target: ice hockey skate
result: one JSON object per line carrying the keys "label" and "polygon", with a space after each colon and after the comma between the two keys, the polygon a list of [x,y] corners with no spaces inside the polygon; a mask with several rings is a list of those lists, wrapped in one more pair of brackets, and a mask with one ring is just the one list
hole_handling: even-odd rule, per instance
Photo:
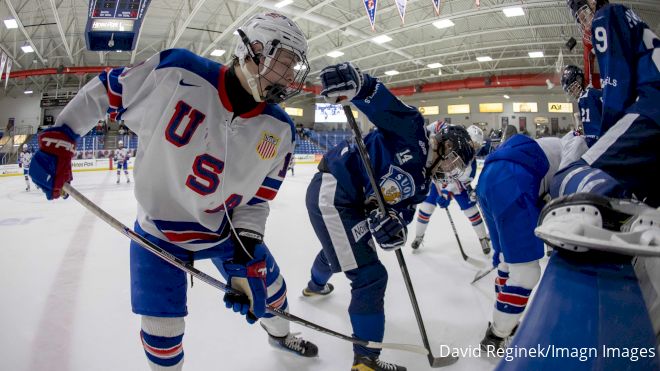
{"label": "ice hockey skate", "polygon": [[292,352],[298,355],[305,357],[316,357],[318,354],[318,349],[316,345],[299,337],[297,333],[289,333],[288,335],[281,337],[276,337],[269,334],[269,343],[275,347]]}
{"label": "ice hockey skate", "polygon": [[325,296],[329,294],[334,290],[334,286],[332,284],[328,283],[326,285],[319,290],[315,290],[314,288],[309,287],[309,285],[305,288],[304,288],[302,292],[305,297],[321,296]]}
{"label": "ice hockey skate", "polygon": [[424,236],[423,235],[421,236],[417,236],[414,240],[411,245],[412,249],[417,250],[421,245],[423,241]]}
{"label": "ice hockey skate", "polygon": [[591,250],[595,250],[626,255],[660,256],[660,211],[635,200],[612,199],[593,194],[581,193],[558,198],[546,205],[541,213],[539,225],[534,231],[537,236],[553,247],[578,252],[585,252]]}
{"label": "ice hockey skate", "polygon": [[490,253],[491,249],[491,245],[490,238],[488,237],[484,237],[479,240],[482,250],[482,252],[486,255],[488,255]]}
{"label": "ice hockey skate", "polygon": [[390,363],[385,362],[381,360],[377,357],[372,357],[361,355],[355,354],[353,365],[350,371],[404,371],[408,370],[405,367]]}
{"label": "ice hockey skate", "polygon": [[510,335],[506,337],[501,337],[494,333],[492,323],[489,322],[488,328],[484,337],[481,341],[480,344],[482,351],[487,352],[491,354],[495,353],[496,354],[502,349],[506,349],[509,345],[518,328],[519,324],[514,327]]}

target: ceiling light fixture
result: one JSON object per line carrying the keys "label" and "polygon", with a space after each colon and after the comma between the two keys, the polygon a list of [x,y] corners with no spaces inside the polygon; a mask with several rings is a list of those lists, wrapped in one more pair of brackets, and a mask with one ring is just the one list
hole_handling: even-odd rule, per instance
{"label": "ceiling light fixture", "polygon": [[18,25],[16,20],[12,18],[13,19],[8,19],[4,20],[5,27],[8,29],[13,29],[18,28]]}
{"label": "ceiling light fixture", "polygon": [[344,53],[340,51],[336,50],[328,53],[326,55],[332,58],[336,58],[341,56],[345,54]]}
{"label": "ceiling light fixture", "polygon": [[382,44],[387,42],[392,41],[392,38],[387,35],[381,35],[371,39],[371,41],[377,44]]}
{"label": "ceiling light fixture", "polygon": [[443,19],[432,23],[436,28],[441,29],[452,27],[455,25],[450,19]]}
{"label": "ceiling light fixture", "polygon": [[524,10],[520,7],[509,7],[503,9],[503,13],[504,13],[506,17],[510,17],[523,16],[525,15]]}
{"label": "ceiling light fixture", "polygon": [[384,71],[385,75],[392,76],[398,75],[399,73],[398,71],[394,70],[390,70],[388,71]]}
{"label": "ceiling light fixture", "polygon": [[485,62],[492,61],[492,58],[489,56],[479,56],[481,57],[477,57],[476,60],[480,62]]}
{"label": "ceiling light fixture", "polygon": [[444,66],[440,63],[432,63],[427,65],[428,68],[440,68]]}
{"label": "ceiling light fixture", "polygon": [[214,49],[210,54],[210,55],[215,57],[219,57],[225,54],[226,51],[221,49]]}

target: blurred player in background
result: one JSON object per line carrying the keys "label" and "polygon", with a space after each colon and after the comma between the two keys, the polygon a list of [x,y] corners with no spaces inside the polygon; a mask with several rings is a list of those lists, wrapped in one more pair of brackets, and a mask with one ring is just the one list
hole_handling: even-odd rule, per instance
{"label": "blurred player in background", "polygon": [[124,148],[123,141],[121,140],[117,143],[119,147],[115,150],[114,157],[114,161],[116,165],[117,171],[117,178],[116,183],[118,184],[120,183],[121,171],[123,169],[126,178],[126,182],[130,184],[130,179],[128,169],[128,161],[130,158],[130,152],[128,148]]}
{"label": "blurred player in background", "polygon": [[28,144],[23,144],[22,149],[18,157],[18,163],[19,167],[23,168],[23,172],[26,183],[26,191],[30,191],[31,187],[31,183],[28,174],[29,174],[30,164],[33,155],[29,148]]}

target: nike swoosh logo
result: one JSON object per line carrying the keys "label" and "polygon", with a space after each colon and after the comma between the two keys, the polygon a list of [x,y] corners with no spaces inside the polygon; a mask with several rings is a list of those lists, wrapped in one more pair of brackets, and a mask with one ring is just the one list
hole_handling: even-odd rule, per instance
{"label": "nike swoosh logo", "polygon": [[179,82],[179,85],[184,86],[186,86],[199,87],[199,86],[191,84],[186,83],[182,78]]}
{"label": "nike swoosh logo", "polygon": [[274,265],[268,270],[272,273],[274,271],[275,265]]}

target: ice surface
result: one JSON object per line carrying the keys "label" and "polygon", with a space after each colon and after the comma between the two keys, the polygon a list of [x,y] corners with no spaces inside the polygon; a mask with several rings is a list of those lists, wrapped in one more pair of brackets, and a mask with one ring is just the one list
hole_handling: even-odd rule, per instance
{"label": "ice surface", "polygon": [[[32,370],[39,371],[148,370],[139,337],[139,317],[131,312],[130,301],[128,239],[111,228],[72,199],[48,202],[39,190],[26,191],[23,177],[0,177],[0,318],[0,369],[13,371]],[[222,293],[197,279],[189,294],[185,338],[185,370],[280,370],[349,371],[352,363],[352,344],[296,325],[292,325],[293,332],[300,332],[319,346],[319,358],[306,359],[272,348],[260,326],[250,326],[239,316],[223,307]],[[414,255],[408,245],[404,252],[427,330],[435,355],[439,355],[441,343],[463,348],[477,347],[489,320],[494,302],[493,273],[474,286],[469,284],[477,270],[461,259],[452,230],[444,212],[437,208],[426,234],[425,244]],[[341,273],[331,278],[336,290],[330,297],[303,299],[301,292],[309,278],[309,269],[320,247],[307,216],[304,199],[307,186],[316,169],[314,165],[297,164],[295,176],[288,176],[271,208],[266,231],[266,241],[275,256],[287,282],[291,313],[345,334],[352,334],[347,309],[350,297],[349,281]],[[379,250],[379,254],[389,273],[389,281],[385,300],[386,322],[385,342],[422,344],[407,292],[394,254]],[[74,174],[74,186],[116,218],[131,226],[137,213],[132,184],[115,184],[116,176],[114,172],[83,172]],[[454,202],[450,208],[467,254],[485,261],[477,239],[468,221]],[[430,370],[426,356],[386,349],[380,358],[409,367],[410,371]],[[485,357],[465,357],[445,370],[490,370],[499,360]],[[195,262],[197,268],[216,277],[221,277],[210,261]],[[414,223],[409,232],[411,242],[414,235]]]}

